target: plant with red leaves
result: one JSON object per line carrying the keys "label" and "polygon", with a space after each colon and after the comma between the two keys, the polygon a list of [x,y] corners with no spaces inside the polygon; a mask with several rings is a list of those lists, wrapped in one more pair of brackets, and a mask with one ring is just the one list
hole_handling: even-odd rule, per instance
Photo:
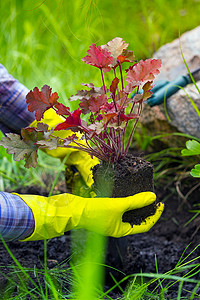
{"label": "plant with red leaves", "polygon": [[[148,59],[136,62],[134,58],[133,51],[127,50],[128,44],[124,42],[122,38],[117,37],[103,46],[98,46],[94,44],[90,46],[86,56],[82,60],[87,64],[94,66],[100,70],[102,81],[102,87],[95,87],[92,83],[86,84],[82,84],[88,89],[76,91],[78,92],[69,98],[69,102],[79,100],[79,108],[71,112],[69,108],[58,102],[58,93],[52,93],[51,87],[44,85],[40,92],[37,86],[27,94],[27,102],[29,111],[34,112],[37,120],[40,121],[43,117],[45,111],[49,109],[53,109],[64,118],[63,122],[57,125],[54,129],[48,128],[47,124],[39,123],[36,128],[30,127],[23,129],[22,140],[15,134],[9,134],[0,144],[7,148],[9,153],[13,153],[16,160],[24,158],[28,167],[36,165],[37,154],[38,148],[44,148],[55,149],[58,147],[66,147],[78,149],[88,152],[92,157],[95,156],[101,160],[113,163],[125,157],[131,144],[136,126],[138,122],[142,109],[144,100],[147,100],[152,94],[153,80],[158,73],[162,62],[158,59]],[[54,135],[54,131],[60,130],[72,131],[71,137],[68,133],[66,138],[59,138]],[[104,73],[113,71],[114,78],[107,88],[105,82]],[[130,135],[127,142],[125,144],[125,135],[129,122],[133,123]],[[123,77],[122,64],[126,62],[131,63],[131,66],[125,70],[126,76]],[[81,115],[89,114],[88,122],[81,120]],[[130,96],[135,92],[134,98]],[[76,134],[81,132],[81,137]],[[127,84],[125,87],[124,77]]]}

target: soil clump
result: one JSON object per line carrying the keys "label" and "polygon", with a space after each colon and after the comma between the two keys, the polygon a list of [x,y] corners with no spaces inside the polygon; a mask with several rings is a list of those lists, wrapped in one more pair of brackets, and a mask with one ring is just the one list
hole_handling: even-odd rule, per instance
{"label": "soil clump", "polygon": [[[98,165],[93,168],[94,188],[96,194],[100,197],[126,197],[134,195],[141,192],[151,191],[154,192],[153,171],[153,167],[151,163],[147,161],[140,157],[128,154],[125,158],[119,161],[112,164],[107,164],[106,162],[102,162]],[[150,205],[143,208],[138,209],[125,212],[122,218],[123,222],[128,222],[132,225],[139,225],[149,216],[154,215],[156,208],[156,204],[154,203]]]}

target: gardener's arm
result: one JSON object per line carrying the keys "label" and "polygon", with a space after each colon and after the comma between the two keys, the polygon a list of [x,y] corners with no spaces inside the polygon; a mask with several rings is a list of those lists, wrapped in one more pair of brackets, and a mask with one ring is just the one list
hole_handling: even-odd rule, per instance
{"label": "gardener's arm", "polygon": [[149,205],[155,201],[156,197],[154,193],[148,192],[141,193],[133,196],[122,198],[84,198],[69,194],[62,194],[57,196],[47,197],[32,195],[23,195],[4,193],[0,192],[0,233],[5,241],[18,240],[25,241],[42,240],[60,236],[72,229],[84,228],[107,236],[120,237],[132,234],[142,233],[148,231],[157,221],[161,216],[164,206],[162,203],[157,205],[157,209],[154,215],[149,217],[139,225],[133,225],[133,227],[128,223],[122,222],[122,216],[125,211],[136,209]]}
{"label": "gardener's arm", "polygon": [[2,64],[0,64],[0,130],[4,133],[13,132],[20,133],[21,128],[28,126],[31,122],[35,119],[34,114],[28,111],[26,101],[25,102],[26,95],[29,91],[27,88],[10,75]]}

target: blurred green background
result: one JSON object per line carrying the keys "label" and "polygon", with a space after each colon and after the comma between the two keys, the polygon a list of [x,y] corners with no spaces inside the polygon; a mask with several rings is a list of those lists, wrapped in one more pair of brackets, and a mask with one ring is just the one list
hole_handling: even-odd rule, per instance
{"label": "blurred green background", "polygon": [[[150,57],[160,46],[177,38],[179,34],[194,28],[199,25],[200,5],[200,0],[128,0],[76,0],[72,1],[62,0],[0,0],[0,26],[1,30],[0,39],[0,62],[5,65],[9,72],[31,90],[36,86],[40,88],[45,84],[50,85],[59,95],[61,101],[67,104],[67,99],[79,89],[82,82],[101,84],[100,74],[97,70],[81,61],[89,47],[91,43],[104,44],[115,37],[121,37],[130,44],[129,49],[134,51],[137,59]],[[36,169],[24,170],[24,162],[14,162],[11,155],[6,154],[6,150],[1,147],[0,152],[0,190],[4,190],[7,185],[18,185],[20,180],[20,185],[29,185],[35,182],[42,182],[41,178],[51,167],[56,170],[61,162],[49,161],[47,156],[40,154],[39,165]]]}
{"label": "blurred green background", "polygon": [[182,33],[199,25],[200,5],[200,0],[131,0],[76,0],[72,1],[62,0],[8,0],[0,2],[1,28],[0,43],[1,47],[0,54],[0,61],[6,66],[10,73],[31,89],[36,86],[40,87],[45,83],[51,85],[60,95],[64,99],[74,93],[79,87],[81,82],[100,81],[99,73],[93,68],[84,64],[81,60],[85,55],[91,43],[104,44],[116,36],[121,37],[130,44],[129,49],[133,50],[137,59],[149,57],[162,45],[178,37],[179,31]]}

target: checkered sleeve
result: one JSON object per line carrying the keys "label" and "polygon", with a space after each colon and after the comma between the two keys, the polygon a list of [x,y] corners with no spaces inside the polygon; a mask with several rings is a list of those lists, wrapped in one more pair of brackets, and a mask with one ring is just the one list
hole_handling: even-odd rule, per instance
{"label": "checkered sleeve", "polygon": [[20,133],[21,128],[25,127],[32,123],[35,118],[33,113],[29,112],[27,108],[27,104],[25,99],[27,94],[29,91],[25,86],[20,83],[9,74],[4,66],[0,63],[0,130],[4,133],[13,132]]}
{"label": "checkered sleeve", "polygon": [[22,240],[28,237],[33,233],[35,225],[34,217],[32,211],[29,207],[19,196],[5,192],[0,192],[0,234],[5,241],[11,241]]}

